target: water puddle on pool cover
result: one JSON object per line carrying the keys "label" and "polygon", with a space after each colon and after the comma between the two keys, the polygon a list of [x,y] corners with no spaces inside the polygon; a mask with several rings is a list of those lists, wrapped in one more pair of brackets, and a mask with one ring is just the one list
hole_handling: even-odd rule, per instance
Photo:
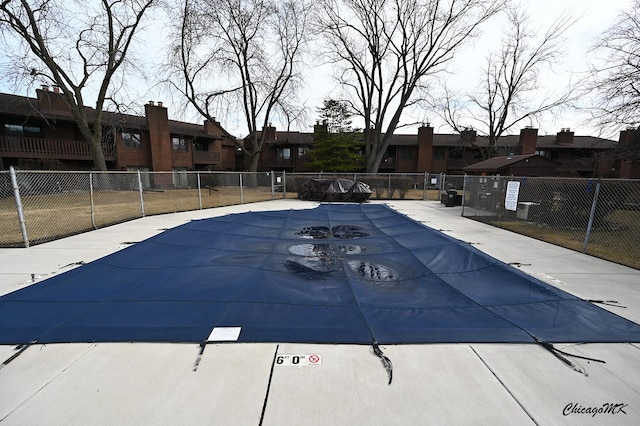
{"label": "water puddle on pool cover", "polygon": [[[334,250],[334,245],[326,244],[297,244],[289,247],[289,252],[294,255],[285,261],[285,265],[290,271],[310,279],[319,279],[330,274],[340,267],[340,256],[361,255],[367,251],[365,246],[356,244],[337,244]],[[348,267],[366,280],[384,288],[394,287],[397,283],[398,275],[394,269],[384,265],[361,259],[351,259],[344,262]],[[327,239],[333,237],[339,239],[355,239],[370,236],[363,227],[355,225],[339,225],[331,228],[323,226],[312,226],[303,228],[295,234],[304,239]]]}
{"label": "water puddle on pool cover", "polygon": [[309,227],[306,227],[295,233],[303,238],[310,239],[324,239],[329,238],[330,234],[330,230],[328,227],[320,226],[313,226]]}
{"label": "water puddle on pool cover", "polygon": [[303,228],[295,234],[303,238],[312,239],[324,239],[329,238],[332,236],[336,238],[346,239],[367,237],[370,234],[366,232],[363,227],[355,225],[339,225],[331,228],[323,226],[312,226]]}

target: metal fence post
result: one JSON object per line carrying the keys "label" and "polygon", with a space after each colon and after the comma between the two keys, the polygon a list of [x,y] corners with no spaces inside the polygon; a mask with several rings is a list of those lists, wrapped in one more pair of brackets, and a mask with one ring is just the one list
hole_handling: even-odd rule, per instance
{"label": "metal fence post", "polygon": [[19,221],[20,226],[25,248],[29,248],[29,239],[27,233],[21,198],[18,185],[17,180],[16,172],[13,166],[10,166],[10,175],[14,193],[15,200]]}
{"label": "metal fence post", "polygon": [[429,173],[427,172],[424,173],[423,188],[423,201],[426,201],[427,199],[427,186],[429,177]]}
{"label": "metal fence post", "polygon": [[239,174],[240,193],[240,203],[243,204],[244,204],[243,191],[243,182],[242,173]]}
{"label": "metal fence post", "polygon": [[595,193],[593,200],[589,219],[582,251],[584,253],[586,253],[591,232],[594,220],[596,209],[600,188],[601,185],[599,181],[596,185]]}
{"label": "metal fence post", "polygon": [[282,174],[283,184],[283,199],[287,198],[286,197],[286,183],[287,179],[286,178],[286,171],[283,170]]}
{"label": "metal fence post", "polygon": [[196,173],[197,177],[197,185],[198,191],[199,205],[199,209],[202,210],[203,208],[202,199],[201,188],[201,184],[200,173],[198,172]]}
{"label": "metal fence post", "polygon": [[93,176],[92,172],[89,172],[89,177],[90,197],[91,219],[92,226],[97,230],[98,229],[95,223],[95,214],[94,201],[93,180]]}
{"label": "metal fence post", "polygon": [[467,180],[467,174],[465,174],[463,178],[463,186],[462,203],[461,216],[464,217],[465,203],[466,198]]}
{"label": "metal fence post", "polygon": [[500,198],[497,204],[494,200],[494,208],[498,208],[498,222],[503,222],[503,215],[505,212],[505,202],[507,190],[507,186],[510,178],[500,176],[502,177],[498,177],[499,185],[501,189]]}
{"label": "metal fence post", "polygon": [[275,200],[275,183],[274,179],[275,177],[275,173],[272,169],[272,171],[268,172],[270,179],[272,195],[272,200]]}
{"label": "metal fence post", "polygon": [[144,198],[143,197],[143,190],[140,170],[138,170],[137,173],[140,200],[142,217],[145,217]]}

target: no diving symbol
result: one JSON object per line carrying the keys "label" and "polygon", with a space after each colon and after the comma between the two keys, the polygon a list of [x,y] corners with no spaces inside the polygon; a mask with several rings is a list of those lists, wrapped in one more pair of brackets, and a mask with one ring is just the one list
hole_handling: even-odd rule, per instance
{"label": "no diving symbol", "polygon": [[283,367],[299,367],[318,366],[322,366],[322,356],[318,354],[313,354],[309,355],[303,354],[283,354],[277,356],[275,360],[275,365]]}

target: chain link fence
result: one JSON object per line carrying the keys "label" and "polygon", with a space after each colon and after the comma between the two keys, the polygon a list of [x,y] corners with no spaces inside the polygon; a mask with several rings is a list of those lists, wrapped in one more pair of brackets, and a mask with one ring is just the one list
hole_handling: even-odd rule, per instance
{"label": "chain link fence", "polygon": [[260,173],[213,172],[73,172],[15,171],[0,171],[0,247],[25,247],[148,215],[170,213],[285,198],[295,198],[302,183],[309,178],[346,178],[365,182],[371,187],[373,199],[439,200],[447,206],[462,205],[462,216],[467,217],[555,244],[640,269],[640,180],[610,180],[460,176],[436,174],[353,174],[306,173],[286,174],[282,172]]}
{"label": "chain link fence", "polygon": [[328,174],[324,173],[288,174],[281,172],[259,173],[173,171],[169,172],[82,172],[12,171],[0,171],[0,247],[25,247],[148,215],[178,212],[254,202],[286,197],[295,198],[302,182],[310,178],[330,178],[341,177],[366,182],[372,189],[372,199],[438,200],[444,189],[452,186],[452,180],[458,179],[461,188],[461,177],[446,177],[440,174]]}
{"label": "chain link fence", "polygon": [[428,200],[438,200],[446,178],[443,174],[413,173],[374,174],[368,173],[320,173],[298,173],[286,175],[286,186],[290,192],[298,193],[303,183],[310,178],[317,179],[326,179],[341,178],[364,182],[372,189],[371,199],[381,199]]}
{"label": "chain link fence", "polygon": [[502,228],[638,269],[640,269],[640,180],[535,178],[529,177],[488,177],[466,176],[463,193],[464,197],[462,215]]}
{"label": "chain link fence", "polygon": [[0,247],[23,247],[48,241],[149,215],[179,212],[283,198],[286,190],[282,173],[189,172],[185,171],[163,172],[71,172],[11,171],[0,171]]}

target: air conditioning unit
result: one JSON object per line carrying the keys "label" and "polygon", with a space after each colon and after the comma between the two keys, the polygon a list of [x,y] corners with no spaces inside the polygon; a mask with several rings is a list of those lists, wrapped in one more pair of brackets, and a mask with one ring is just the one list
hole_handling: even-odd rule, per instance
{"label": "air conditioning unit", "polygon": [[532,206],[537,206],[541,205],[539,203],[531,202],[519,202],[517,207],[516,216],[519,219],[524,220],[528,220],[530,215],[530,214],[535,207]]}

